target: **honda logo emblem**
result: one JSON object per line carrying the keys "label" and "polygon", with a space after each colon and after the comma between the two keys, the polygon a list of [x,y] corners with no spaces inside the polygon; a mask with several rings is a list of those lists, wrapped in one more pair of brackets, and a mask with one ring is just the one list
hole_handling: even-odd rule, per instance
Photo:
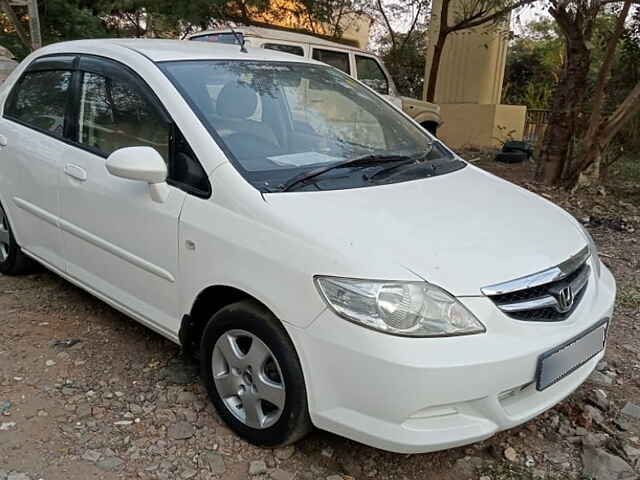
{"label": "honda logo emblem", "polygon": [[557,302],[556,309],[561,313],[565,313],[569,311],[572,307],[574,302],[574,295],[571,286],[568,286],[561,289],[556,298]]}

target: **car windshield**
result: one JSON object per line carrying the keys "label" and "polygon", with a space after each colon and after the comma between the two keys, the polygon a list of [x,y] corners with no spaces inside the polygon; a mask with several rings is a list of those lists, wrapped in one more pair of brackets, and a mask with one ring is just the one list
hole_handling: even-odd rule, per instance
{"label": "car windshield", "polygon": [[426,132],[406,118],[386,101],[347,75],[329,66],[291,62],[239,61],[209,61],[175,61],[162,63],[161,68],[178,89],[242,175],[257,188],[264,192],[299,190],[328,190],[361,187],[409,180],[448,173],[466,165]]}

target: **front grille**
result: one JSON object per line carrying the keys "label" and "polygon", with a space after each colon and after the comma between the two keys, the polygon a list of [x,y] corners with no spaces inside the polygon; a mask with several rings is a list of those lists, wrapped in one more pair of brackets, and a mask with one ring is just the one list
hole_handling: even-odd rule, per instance
{"label": "front grille", "polygon": [[[519,320],[528,321],[560,321],[564,320],[570,316],[580,302],[585,292],[586,288],[582,288],[575,296],[572,306],[567,312],[559,312],[555,307],[545,307],[541,308],[524,310],[520,311],[506,312],[511,317]],[[500,309],[501,304],[500,300],[492,297],[492,299]],[[525,290],[521,292],[524,296],[529,292]],[[533,298],[538,298],[547,292],[541,293],[543,294]],[[535,289],[540,289],[543,287],[535,287]],[[589,267],[585,265],[585,266],[588,271]]]}
{"label": "front grille", "polygon": [[517,320],[550,322],[564,320],[571,315],[583,298],[589,278],[590,268],[586,262],[589,255],[588,248],[583,250],[562,264],[544,271],[512,281],[481,289],[504,313]]}

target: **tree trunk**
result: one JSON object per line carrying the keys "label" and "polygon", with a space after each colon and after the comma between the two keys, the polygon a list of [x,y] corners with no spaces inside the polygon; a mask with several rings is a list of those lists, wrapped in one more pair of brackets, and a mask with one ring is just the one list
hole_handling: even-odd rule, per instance
{"label": "tree trunk", "polygon": [[425,98],[427,102],[434,102],[435,92],[437,84],[437,79],[442,55],[445,43],[447,33],[441,31],[439,34],[438,40],[435,46],[430,70],[429,74],[426,94]]}
{"label": "tree trunk", "polygon": [[566,64],[553,96],[552,110],[543,140],[538,167],[536,174],[537,179],[551,185],[557,185],[561,183],[567,162],[570,144],[576,132],[579,117],[586,89],[587,79],[591,62],[591,55],[586,43],[590,39],[585,39],[574,25],[570,25],[575,31],[566,32],[567,50]]}
{"label": "tree trunk", "polygon": [[585,152],[584,156],[579,163],[575,166],[567,180],[568,186],[574,186],[579,180],[580,174],[590,168],[593,163],[603,156],[603,152],[616,135],[622,128],[626,124],[637,115],[640,114],[640,81],[612,114],[607,121],[603,123],[597,132],[591,149]]}
{"label": "tree trunk", "polygon": [[584,143],[587,148],[598,139],[596,137],[601,124],[602,116],[602,109],[605,99],[605,92],[611,73],[615,58],[615,53],[621,36],[624,30],[624,25],[630,9],[632,0],[625,0],[622,10],[617,19],[614,30],[608,40],[603,63],[598,73],[597,83],[591,96],[592,112],[584,139]]}
{"label": "tree trunk", "polygon": [[8,18],[10,22],[14,27],[17,35],[22,44],[28,49],[31,50],[31,43],[28,38],[20,22],[13,9],[9,3],[9,0],[0,0],[0,8],[5,14]]}
{"label": "tree trunk", "polygon": [[589,150],[584,152],[584,155],[589,157],[589,167],[583,171],[575,173],[576,172],[570,172],[570,178],[576,179],[566,185],[569,187],[583,187],[592,186],[600,183],[602,173],[603,157],[603,153],[599,147],[599,145],[595,145]]}
{"label": "tree trunk", "polygon": [[602,111],[606,95],[605,91],[609,80],[615,57],[617,46],[624,29],[624,25],[631,6],[631,0],[625,0],[622,10],[617,18],[615,27],[607,43],[606,51],[603,63],[599,70],[596,85],[590,97],[592,111],[582,141],[581,158],[574,162],[566,172],[567,182],[568,187],[592,186],[601,183],[606,169],[604,158],[606,146],[602,141],[603,128]]}

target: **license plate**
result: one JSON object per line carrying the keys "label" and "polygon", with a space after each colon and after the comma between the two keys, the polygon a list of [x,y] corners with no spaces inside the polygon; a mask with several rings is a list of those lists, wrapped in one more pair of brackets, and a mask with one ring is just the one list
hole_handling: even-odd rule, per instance
{"label": "license plate", "polygon": [[605,346],[608,323],[607,318],[581,334],[565,343],[541,355],[538,360],[537,375],[536,373],[537,390],[542,391],[560,380],[570,374],[595,356],[603,350]]}

